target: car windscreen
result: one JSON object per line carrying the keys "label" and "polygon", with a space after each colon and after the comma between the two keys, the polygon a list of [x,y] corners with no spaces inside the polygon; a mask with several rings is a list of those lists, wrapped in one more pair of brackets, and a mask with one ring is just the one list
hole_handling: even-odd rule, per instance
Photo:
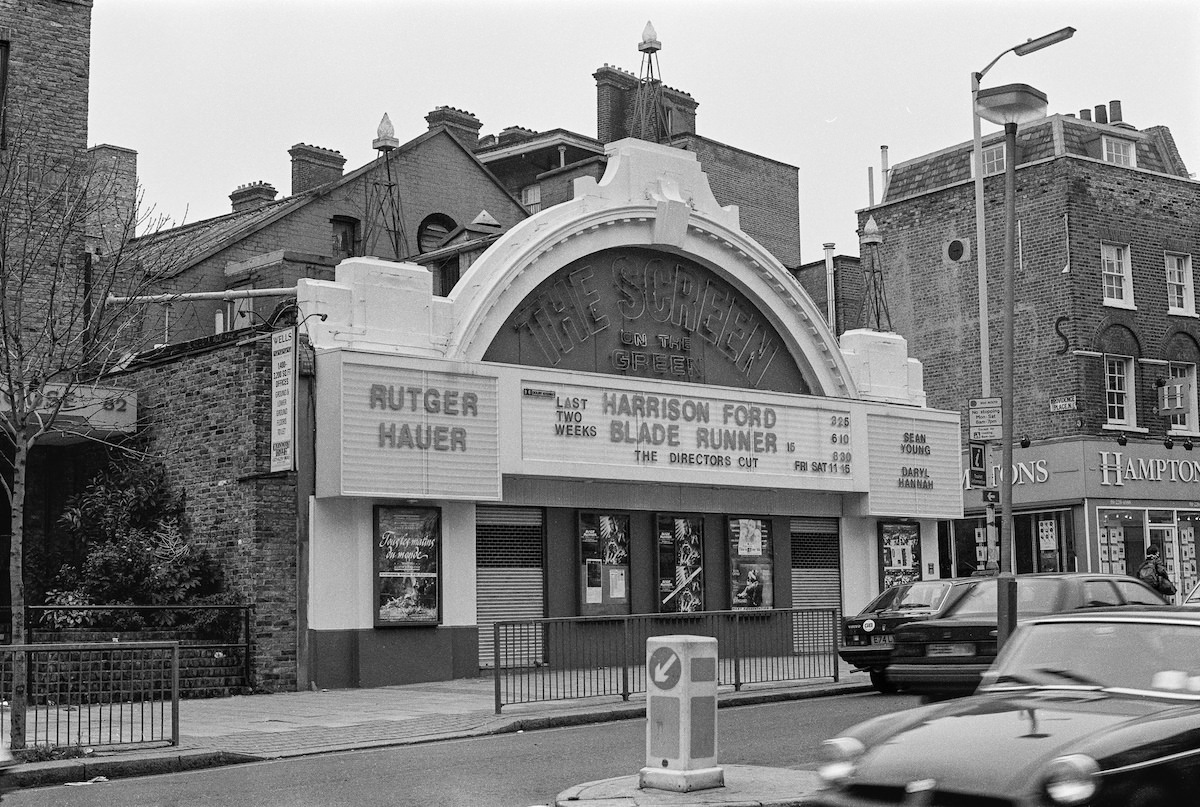
{"label": "car windscreen", "polygon": [[941,581],[922,581],[906,587],[899,593],[892,607],[898,610],[911,609],[926,609],[935,610],[940,606],[952,587],[950,583]]}
{"label": "car windscreen", "polygon": [[877,596],[861,609],[859,613],[870,613],[891,608],[899,592],[908,586],[893,586],[886,589]]}
{"label": "car windscreen", "polygon": [[[1020,579],[1017,586],[1017,611],[1019,616],[1028,616],[1049,614],[1057,612],[1060,593],[1059,581],[1052,579]],[[981,580],[947,611],[947,616],[964,617],[989,617],[994,619],[997,614],[997,587],[995,579]]]}
{"label": "car windscreen", "polygon": [[1192,695],[1200,693],[1200,624],[1168,624],[1149,622],[1110,622],[1081,621],[1077,622],[1030,624],[1020,628],[996,665],[987,675],[983,684],[1089,685],[1142,689]]}

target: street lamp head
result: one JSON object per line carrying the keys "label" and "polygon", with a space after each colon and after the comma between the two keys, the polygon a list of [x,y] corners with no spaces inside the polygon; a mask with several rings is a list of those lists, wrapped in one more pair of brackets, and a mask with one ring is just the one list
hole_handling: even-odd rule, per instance
{"label": "street lamp head", "polygon": [[1024,43],[1013,48],[1013,52],[1020,57],[1057,43],[1063,41],[1072,37],[1076,30],[1072,27],[1065,27],[1054,32],[1035,39],[1031,39]]}
{"label": "street lamp head", "polygon": [[981,90],[976,95],[975,110],[980,117],[998,125],[1012,123],[1020,125],[1045,117],[1048,105],[1046,94],[1026,84],[1010,84]]}

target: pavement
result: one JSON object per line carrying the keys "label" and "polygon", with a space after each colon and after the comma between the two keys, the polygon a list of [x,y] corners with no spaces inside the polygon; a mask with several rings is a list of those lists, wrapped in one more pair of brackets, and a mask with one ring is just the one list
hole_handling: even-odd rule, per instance
{"label": "pavement", "polygon": [[[24,763],[4,777],[4,787],[31,787],[177,772],[239,763],[421,743],[645,717],[645,694],[633,695],[628,702],[613,696],[504,706],[500,715],[495,714],[493,678],[486,677],[364,689],[319,690],[180,701],[178,746],[95,751],[80,758]],[[781,807],[797,804],[796,795],[813,789],[815,778],[812,772],[749,766],[728,766],[725,787],[689,793],[637,789],[638,774],[582,784],[561,793],[555,803],[577,807],[690,807],[694,805]],[[836,682],[832,677],[796,682],[744,686],[740,692],[723,686],[718,691],[718,708],[871,691],[866,672],[853,672],[843,662]]]}

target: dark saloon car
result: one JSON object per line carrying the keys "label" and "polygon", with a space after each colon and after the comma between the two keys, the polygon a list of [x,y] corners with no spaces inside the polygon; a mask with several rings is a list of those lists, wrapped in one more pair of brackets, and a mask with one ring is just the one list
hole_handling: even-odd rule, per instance
{"label": "dark saloon car", "polygon": [[879,692],[894,692],[896,687],[887,680],[885,669],[889,661],[896,627],[906,622],[937,617],[980,578],[961,578],[920,581],[888,587],[868,604],[856,615],[842,619],[842,643],[839,649],[839,656],[856,669],[869,671],[872,684]]}
{"label": "dark saloon car", "polygon": [[[905,692],[935,697],[965,695],[975,690],[983,673],[995,659],[997,647],[997,578],[983,578],[948,607],[939,618],[906,624],[897,630],[886,674],[889,681]],[[1091,608],[1127,605],[1163,605],[1162,597],[1139,579],[1125,575],[1080,573],[1017,574],[1017,619]]]}
{"label": "dark saloon car", "polygon": [[857,725],[823,745],[825,761],[819,770],[822,788],[803,802],[814,807],[881,807],[885,805],[976,805],[980,807],[1042,807],[1048,805],[1085,805],[1092,807],[1173,807],[1200,803],[1200,612],[1178,606],[1080,610],[1022,622],[975,695],[878,717]]}

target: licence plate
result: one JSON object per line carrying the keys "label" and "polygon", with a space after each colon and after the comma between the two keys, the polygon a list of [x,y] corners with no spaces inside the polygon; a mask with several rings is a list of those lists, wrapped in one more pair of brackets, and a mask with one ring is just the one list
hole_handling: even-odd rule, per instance
{"label": "licence plate", "polygon": [[892,646],[894,643],[894,637],[891,635],[873,635],[871,638],[871,645],[877,645]]}
{"label": "licence plate", "polygon": [[932,657],[965,656],[973,656],[977,653],[974,643],[930,643],[926,649],[926,655]]}

